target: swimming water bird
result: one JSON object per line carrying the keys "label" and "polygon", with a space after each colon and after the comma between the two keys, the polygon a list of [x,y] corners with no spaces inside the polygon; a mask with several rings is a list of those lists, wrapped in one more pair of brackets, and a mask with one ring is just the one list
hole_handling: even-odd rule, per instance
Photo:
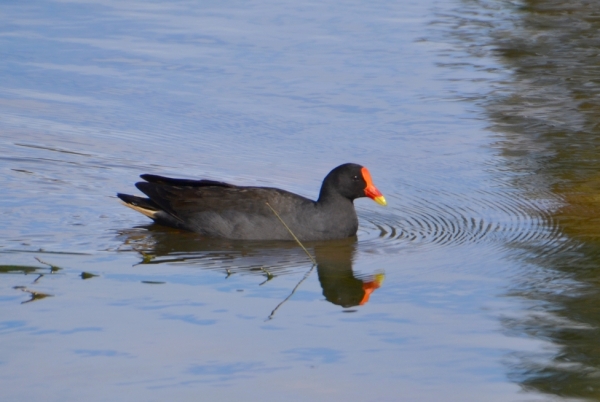
{"label": "swimming water bird", "polygon": [[[357,164],[347,163],[334,168],[323,181],[318,200],[314,201],[278,188],[238,186],[218,181],[179,179],[147,174],[139,176],[145,181],[136,183],[136,187],[149,198],[118,193],[118,197],[129,207],[149,217],[159,224],[195,232],[211,237],[248,240],[294,240],[282,220],[301,241],[315,241],[345,238],[356,235],[358,222],[353,200],[362,197],[368,197],[385,206],[386,199],[373,184],[369,170]],[[275,210],[281,219],[275,215]]]}

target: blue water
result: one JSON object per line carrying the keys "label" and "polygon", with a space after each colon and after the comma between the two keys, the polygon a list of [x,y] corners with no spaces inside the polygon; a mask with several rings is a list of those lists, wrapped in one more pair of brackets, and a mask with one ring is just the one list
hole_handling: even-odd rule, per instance
{"label": "blue water", "polygon": [[[33,266],[37,271],[12,270],[0,276],[0,387],[4,400],[86,401],[177,400],[482,401],[535,400],[545,398],[514,380],[514,358],[520,354],[555,353],[558,347],[546,339],[505,330],[504,318],[525,316],[537,303],[514,294],[526,278],[554,276],[527,259],[529,246],[563,241],[546,212],[561,202],[541,192],[533,197],[511,181],[520,174],[509,170],[475,98],[488,90],[489,82],[507,74],[493,58],[471,56],[452,32],[463,3],[428,0],[416,2],[196,2],[40,1],[4,3],[0,8],[0,188],[0,265]],[[275,186],[316,198],[322,178],[334,167],[347,161],[366,165],[390,205],[385,209],[366,199],[356,201],[361,227],[356,241],[337,245],[308,245],[320,264],[317,270],[296,245],[207,243],[191,235],[150,227],[148,219],[120,205],[115,192],[135,193],[134,182],[143,173],[223,180],[239,184]],[[384,277],[367,302],[360,306],[362,284]],[[29,302],[32,291],[49,295]],[[347,301],[336,304],[328,291]],[[82,272],[98,275],[82,281]],[[62,268],[51,273],[48,263]]]}

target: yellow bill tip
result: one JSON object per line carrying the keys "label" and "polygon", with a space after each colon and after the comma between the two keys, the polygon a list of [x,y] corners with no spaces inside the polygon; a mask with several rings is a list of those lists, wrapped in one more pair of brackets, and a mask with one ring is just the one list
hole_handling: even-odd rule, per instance
{"label": "yellow bill tip", "polygon": [[379,204],[383,206],[386,206],[387,204],[387,202],[383,195],[375,197],[372,199]]}

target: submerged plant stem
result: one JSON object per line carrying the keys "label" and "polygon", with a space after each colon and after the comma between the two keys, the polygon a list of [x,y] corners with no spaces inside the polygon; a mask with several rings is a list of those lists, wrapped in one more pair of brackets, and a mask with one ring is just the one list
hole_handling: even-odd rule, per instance
{"label": "submerged plant stem", "polygon": [[308,256],[314,265],[316,265],[316,261],[296,236],[271,205],[267,202],[266,205],[272,210],[275,215],[289,232],[295,240],[305,252]]}
{"label": "submerged plant stem", "polygon": [[274,316],[276,312],[285,302],[291,298],[302,283],[307,279],[314,269],[317,264],[316,260],[312,256],[284,221],[271,205],[267,202],[267,206],[272,210],[275,215],[289,232],[295,240],[306,253],[313,264],[308,272],[304,276],[297,284],[293,289],[290,294],[273,309],[267,320],[271,320]]}
{"label": "submerged plant stem", "polygon": [[34,257],[36,260],[42,264],[47,265],[50,267],[50,270],[52,273],[58,271],[62,269],[62,268],[59,267],[50,263],[44,261],[37,257]]}
{"label": "submerged plant stem", "polygon": [[282,301],[274,308],[269,316],[266,321],[271,320],[274,316],[277,310],[288,300],[292,297],[295,292],[303,282],[307,279],[314,269],[316,265],[317,264],[313,264],[310,269],[304,276],[297,284],[288,296]]}

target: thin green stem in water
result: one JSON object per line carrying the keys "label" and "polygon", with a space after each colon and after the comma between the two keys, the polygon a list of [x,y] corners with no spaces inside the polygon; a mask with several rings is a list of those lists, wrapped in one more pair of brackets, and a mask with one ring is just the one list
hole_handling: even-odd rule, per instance
{"label": "thin green stem in water", "polygon": [[297,284],[288,296],[282,301],[274,308],[269,316],[266,321],[272,320],[276,312],[285,302],[291,298],[302,283],[307,279],[314,269],[316,265],[314,264],[313,264],[310,269],[304,276]]}
{"label": "thin green stem in water", "polygon": [[308,272],[304,276],[297,284],[288,296],[275,307],[267,319],[267,321],[273,319],[276,312],[285,302],[291,298],[299,287],[308,277],[314,269],[317,264],[316,260],[312,256],[284,221],[271,205],[267,202],[267,206],[272,210],[275,215],[280,221],[296,241],[309,257],[313,264]]}
{"label": "thin green stem in water", "polygon": [[316,265],[317,263],[316,261],[296,236],[271,205],[267,202],[266,204],[273,212],[280,221],[289,232],[295,240],[305,252],[308,256],[312,262],[312,263]]}

